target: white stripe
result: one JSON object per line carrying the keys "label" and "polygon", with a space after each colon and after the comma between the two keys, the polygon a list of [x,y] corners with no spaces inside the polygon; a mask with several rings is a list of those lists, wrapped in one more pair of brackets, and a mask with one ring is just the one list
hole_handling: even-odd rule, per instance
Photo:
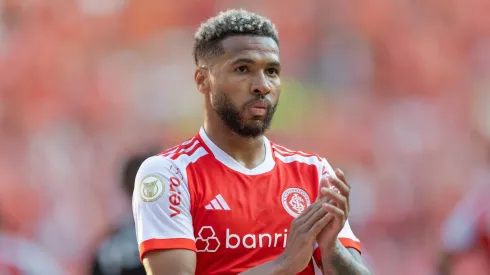
{"label": "white stripe", "polygon": [[211,203],[216,210],[222,210],[222,209],[216,200],[217,199],[213,199],[211,202]]}
{"label": "white stripe", "polygon": [[209,204],[205,206],[205,209],[210,210],[211,210],[214,208]]}
{"label": "white stripe", "polygon": [[[202,147],[201,147],[197,149],[192,155],[182,154],[175,160],[177,161],[183,159],[182,162],[186,162],[185,163],[184,167],[188,167],[187,166],[190,162],[194,163],[195,162],[201,157],[208,154],[206,150]],[[170,157],[172,156],[167,156]]]}
{"label": "white stripe", "polygon": [[185,152],[187,152],[185,153],[192,151],[196,146],[197,145],[199,144],[199,141],[196,139],[194,143],[188,148],[182,151]]}
{"label": "white stripe", "polygon": [[297,154],[301,155],[301,154],[309,156],[314,155],[301,151],[294,151],[290,149],[286,148],[280,148],[279,146],[273,145],[271,146],[275,149],[277,150],[275,151],[280,151],[287,154]]}
{"label": "white stripe", "polygon": [[221,194],[220,194],[216,196],[216,198],[223,207],[224,210],[230,210],[230,208],[223,198]]}
{"label": "white stripe", "polygon": [[[195,145],[199,143],[200,142],[196,139],[190,139],[181,144],[182,145],[174,146],[176,147],[169,152],[162,154],[170,157],[177,153],[189,152],[190,151],[195,147]],[[185,146],[192,142],[193,141],[194,141],[192,145],[188,148],[181,151],[177,151],[181,149],[181,146]]]}
{"label": "white stripe", "polygon": [[198,140],[196,138],[192,138],[190,139],[189,139],[183,142],[181,145],[186,145],[190,143],[194,140]]}
{"label": "white stripe", "polygon": [[305,156],[298,155],[284,156],[279,153],[279,149],[276,153],[275,151],[275,156],[280,160],[285,163],[290,163],[295,161],[298,162],[304,163],[310,165],[316,165],[320,163],[320,162],[316,156],[305,157]]}

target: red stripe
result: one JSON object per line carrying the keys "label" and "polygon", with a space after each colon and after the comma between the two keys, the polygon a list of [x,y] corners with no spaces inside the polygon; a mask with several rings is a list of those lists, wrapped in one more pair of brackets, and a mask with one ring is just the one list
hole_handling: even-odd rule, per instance
{"label": "red stripe", "polygon": [[320,269],[324,269],[322,267],[322,261],[321,252],[319,247],[318,247],[314,250],[313,254],[313,258],[317,265]]}
{"label": "red stripe", "polygon": [[223,204],[222,206],[220,202],[215,196],[215,199],[214,199],[218,204],[221,208],[221,210],[225,210],[225,207],[224,209]]}
{"label": "red stripe", "polygon": [[168,157],[174,155],[174,154],[178,154],[183,151],[189,148],[195,143],[196,139],[194,138],[192,138],[179,145],[172,148],[166,151],[163,155],[164,157]]}
{"label": "red stripe", "polygon": [[359,251],[359,253],[361,253],[361,249],[360,242],[352,240],[353,239],[345,238],[339,238],[339,240],[342,244],[344,247],[349,248],[353,248]]}
{"label": "red stripe", "polygon": [[[286,157],[295,156],[299,156],[308,158],[315,157],[316,157],[319,162],[323,161],[322,160],[319,156],[315,155],[311,155],[304,153],[303,154],[300,152],[286,152],[288,153],[277,151],[279,150],[275,150],[275,152],[276,152],[282,156]],[[279,148],[274,148],[277,149]]]}
{"label": "red stripe", "polygon": [[[197,141],[193,139],[192,141],[184,145],[181,145],[178,149],[176,153],[177,154],[181,153],[186,150],[192,147],[196,142]],[[197,143],[199,143],[198,141]]]}
{"label": "red stripe", "polygon": [[[272,144],[272,147],[275,149],[279,149],[277,150],[276,151],[282,155],[288,156],[289,155],[298,155],[308,157],[317,157],[321,162],[321,158],[317,155],[315,154],[311,154],[303,152],[297,151],[293,151],[291,150],[276,144]],[[278,150],[281,150],[286,152],[279,152]]]}
{"label": "red stripe", "polygon": [[198,142],[197,143],[191,151],[187,152],[182,151],[174,154],[171,158],[173,161],[182,155],[186,155],[190,156],[196,152],[196,150],[202,147],[198,140]]}
{"label": "red stripe", "polygon": [[190,140],[187,140],[185,141],[181,144],[174,146],[169,149],[166,150],[159,154],[159,155],[163,155],[171,153],[171,152],[176,150],[177,149],[181,146],[182,146],[182,144],[187,142],[188,141]]}
{"label": "red stripe", "polygon": [[176,146],[175,146],[157,155],[162,156],[166,156],[170,154],[176,150],[180,145]]}
{"label": "red stripe", "polygon": [[185,238],[174,238],[170,239],[150,239],[143,242],[139,245],[140,256],[140,260],[142,261],[145,253],[155,250],[176,249],[185,249],[189,250],[196,251],[196,245],[194,240]]}

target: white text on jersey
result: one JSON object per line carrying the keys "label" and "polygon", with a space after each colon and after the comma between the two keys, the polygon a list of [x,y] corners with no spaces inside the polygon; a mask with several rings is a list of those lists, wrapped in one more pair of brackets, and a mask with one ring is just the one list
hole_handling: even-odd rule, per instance
{"label": "white text on jersey", "polygon": [[287,239],[287,229],[284,230],[284,233],[278,233],[270,234],[266,233],[262,234],[247,234],[242,237],[237,234],[231,233],[230,229],[226,229],[226,248],[233,249],[237,249],[241,245],[245,248],[250,249],[266,247],[270,248],[282,246],[284,248],[286,247]]}

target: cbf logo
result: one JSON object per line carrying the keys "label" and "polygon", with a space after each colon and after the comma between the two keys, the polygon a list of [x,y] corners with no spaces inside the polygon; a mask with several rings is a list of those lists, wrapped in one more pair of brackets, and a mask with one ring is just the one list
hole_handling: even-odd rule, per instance
{"label": "cbf logo", "polygon": [[294,217],[298,217],[310,204],[310,200],[308,194],[303,190],[299,188],[289,188],[283,192],[281,199],[282,204],[285,209],[290,215]]}
{"label": "cbf logo", "polygon": [[146,176],[141,182],[139,187],[139,191],[141,199],[146,202],[151,202],[156,200],[162,196],[165,190],[165,185],[164,187],[163,181],[159,176],[150,174],[150,175]]}

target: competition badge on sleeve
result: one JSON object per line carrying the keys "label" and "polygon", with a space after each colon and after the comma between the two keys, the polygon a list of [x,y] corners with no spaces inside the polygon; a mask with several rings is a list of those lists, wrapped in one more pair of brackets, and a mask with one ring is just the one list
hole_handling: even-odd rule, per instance
{"label": "competition badge on sleeve", "polygon": [[165,190],[164,183],[163,185],[163,180],[159,177],[155,175],[148,175],[142,180],[140,185],[139,187],[139,191],[141,199],[146,202],[152,202],[160,198],[163,194]]}

